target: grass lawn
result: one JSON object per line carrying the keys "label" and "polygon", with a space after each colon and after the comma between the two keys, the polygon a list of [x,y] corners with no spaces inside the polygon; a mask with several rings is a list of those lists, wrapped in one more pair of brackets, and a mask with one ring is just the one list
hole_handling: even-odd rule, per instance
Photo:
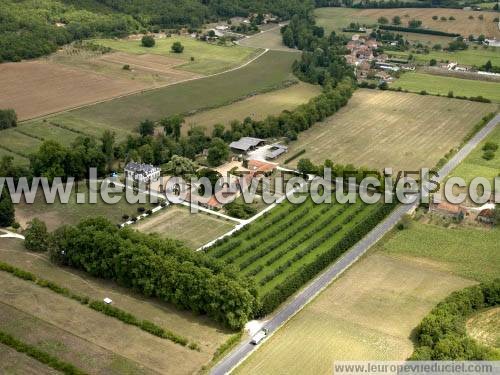
{"label": "grass lawn", "polygon": [[[176,36],[171,37],[162,39],[157,39],[154,47],[150,48],[143,47],[140,40],[118,39],[98,39],[94,42],[106,46],[118,51],[137,54],[156,54],[183,59],[187,62],[179,68],[193,72],[207,75],[224,71],[242,64],[262,51],[253,48],[243,47],[235,45],[229,46],[221,46],[205,42],[199,41],[190,37]],[[179,41],[184,47],[183,53],[178,54],[171,51],[172,43]],[[192,56],[195,61],[190,61]]]}
{"label": "grass lawn", "polygon": [[485,48],[481,47],[476,49],[472,48],[462,51],[451,52],[441,51],[434,51],[432,50],[427,54],[412,53],[411,51],[387,51],[387,55],[402,58],[407,58],[411,53],[417,62],[422,62],[426,63],[433,59],[439,62],[453,61],[459,63],[457,64],[472,66],[483,66],[489,59],[495,67],[496,66],[500,65],[500,48],[489,47]]}
{"label": "grass lawn", "polygon": [[491,181],[500,174],[500,151],[495,152],[495,157],[491,160],[486,160],[482,157],[484,153],[482,148],[486,142],[494,142],[500,146],[500,127],[497,126],[483,142],[451,173],[451,176],[458,176],[463,178],[468,182],[477,177],[485,177]]}
{"label": "grass lawn", "polygon": [[449,228],[415,222],[409,230],[395,232],[377,246],[380,250],[389,255],[400,258],[420,258],[438,268],[455,274],[459,276],[479,281],[490,281],[500,276],[500,254],[498,247],[500,239],[500,228],[491,229],[461,228]]}
{"label": "grass lawn", "polygon": [[[188,114],[203,109],[221,106],[263,91],[269,91],[283,84],[283,82],[292,79],[291,66],[297,55],[285,52],[270,51],[244,68],[223,74],[182,83],[113,100],[60,114],[49,118],[47,121],[69,127],[75,131],[87,133],[91,135],[100,136],[105,129],[116,131],[118,139],[123,139],[129,134],[136,131],[138,124],[146,119],[157,120],[163,117],[179,113]],[[21,143],[15,148],[22,150],[27,148]]]}
{"label": "grass lawn", "polygon": [[500,83],[474,80],[470,80],[457,78],[432,75],[421,73],[410,72],[404,74],[389,86],[393,87],[400,87],[405,90],[413,92],[419,92],[424,90],[432,94],[436,94],[447,95],[449,91],[453,91],[455,96],[479,96],[479,95],[498,103],[500,102]]}
{"label": "grass lawn", "polygon": [[261,120],[272,114],[278,114],[285,110],[292,110],[298,106],[305,103],[321,93],[321,87],[301,82],[287,88],[257,95],[229,105],[201,112],[186,118],[186,125],[183,129],[184,133],[187,133],[192,125],[205,127],[210,134],[214,125],[219,123],[228,126],[232,120],[242,120],[246,117],[250,117],[255,120]]}
{"label": "grass lawn", "polygon": [[139,221],[134,228],[140,231],[148,233],[157,233],[164,237],[171,238],[182,241],[191,248],[196,249],[202,246],[234,228],[234,222],[226,221],[215,216],[203,213],[192,214],[187,207],[178,207],[174,206],[163,210],[146,219]]}
{"label": "grass lawn", "polygon": [[[110,281],[94,278],[83,272],[68,268],[61,268],[49,262],[46,255],[26,251],[21,241],[13,239],[0,239],[0,261],[4,262],[33,273],[38,276],[64,286],[72,291],[89,296],[94,299],[100,300],[105,297],[111,298],[116,306],[143,319],[149,320],[161,326],[200,344],[201,351],[197,352],[182,347],[178,345],[166,346],[162,343],[159,348],[163,348],[163,356],[167,358],[174,357],[173,362],[184,358],[185,364],[178,364],[178,368],[169,368],[174,373],[193,373],[210,360],[217,347],[230,337],[231,333],[216,325],[205,317],[197,316],[187,311],[180,311],[171,305],[135,293],[128,289],[120,287]],[[72,331],[61,332],[61,340],[66,341],[66,337],[70,336],[64,354],[73,355],[79,351],[73,346],[82,340],[73,339]],[[52,326],[45,330],[46,325],[37,320],[37,324],[30,323],[26,330],[33,326],[34,338],[38,334],[48,335],[54,331],[61,331]],[[108,337],[110,343],[115,343],[118,338],[124,344],[135,339],[127,340],[126,332],[120,329]],[[83,321],[89,314],[82,309],[83,318],[75,318],[75,324],[80,323],[83,329],[92,330],[90,325],[95,323]],[[74,302],[66,298],[57,303],[61,309],[72,307]],[[87,341],[81,355],[84,359],[88,350],[95,350],[95,346]],[[107,334],[107,324],[103,323],[102,327],[94,331]],[[16,312],[10,319],[21,320],[22,312]],[[92,362],[102,366],[101,357],[96,355]],[[24,298],[21,292],[24,281],[19,280],[20,285],[19,290],[20,297]],[[40,311],[45,311],[45,303],[40,303]],[[148,353],[148,349],[136,352],[139,357],[142,352]],[[59,307],[54,312],[60,320]],[[124,366],[120,366],[113,373],[119,373]],[[0,272],[3,281],[6,276],[11,276]],[[120,356],[115,361],[125,361]],[[52,340],[56,340],[60,334],[56,334]],[[138,330],[140,338],[144,332]],[[128,373],[133,373],[131,366]],[[42,319],[35,311],[36,317]],[[109,344],[103,346],[109,349]],[[29,317],[28,322],[34,319]],[[47,293],[55,294],[47,290]],[[89,354],[88,358],[94,357]],[[72,327],[72,322],[68,328]]]}
{"label": "grass lawn", "polygon": [[[314,125],[306,131],[301,133],[297,141],[290,143],[289,156],[305,148],[306,152],[301,158],[309,158],[316,163],[323,163],[325,159],[330,159],[337,163],[350,164],[379,169],[391,167],[397,170],[417,170],[423,167],[434,167],[441,158],[451,149],[460,145],[466,135],[483,116],[496,110],[497,105],[471,102],[460,100],[386,91],[357,89],[347,106],[334,115],[322,122]],[[298,159],[290,163],[296,166]]]}
{"label": "grass lawn", "polygon": [[[69,200],[67,204],[63,204],[57,200],[52,204],[47,204],[40,189],[33,204],[28,204],[22,201],[15,206],[16,212],[16,219],[24,228],[30,220],[36,217],[46,222],[48,229],[53,230],[64,224],[72,225],[77,223],[87,217],[91,217],[102,216],[117,224],[123,222],[122,216],[126,214],[131,217],[139,214],[136,208],[143,207],[148,208],[155,205],[150,204],[147,196],[141,193],[141,199],[145,198],[147,203],[137,203],[133,204],[126,201],[125,196],[116,204],[107,204],[99,197],[96,204],[88,203],[81,204],[77,203],[76,187],[74,187]],[[78,193],[88,194],[88,188],[83,184],[79,185]]]}
{"label": "grass lawn", "polygon": [[423,267],[420,263],[397,259],[378,253],[362,259],[281,328],[236,370],[235,374],[278,373],[300,373],[307,367],[308,373],[321,374],[331,374],[334,360],[404,360],[413,352],[413,345],[410,338],[412,330],[435,305],[452,291],[470,285],[471,281],[428,267]]}
{"label": "grass lawn", "polygon": [[279,50],[293,52],[300,52],[300,51],[286,47],[282,41],[282,36],[279,27],[274,27],[269,30],[243,39],[238,42],[242,46],[265,49],[266,48],[273,50]]}

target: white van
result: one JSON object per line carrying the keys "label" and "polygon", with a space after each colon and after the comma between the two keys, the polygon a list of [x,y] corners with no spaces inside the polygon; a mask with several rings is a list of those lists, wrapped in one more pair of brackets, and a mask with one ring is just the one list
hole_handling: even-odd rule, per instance
{"label": "white van", "polygon": [[250,344],[257,345],[267,336],[267,331],[268,330],[265,329],[261,330],[256,334],[253,337]]}

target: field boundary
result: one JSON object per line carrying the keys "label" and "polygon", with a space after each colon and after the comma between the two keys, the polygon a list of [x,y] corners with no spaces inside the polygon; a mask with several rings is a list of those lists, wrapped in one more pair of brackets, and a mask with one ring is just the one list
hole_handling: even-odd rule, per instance
{"label": "field boundary", "polygon": [[20,353],[23,353],[39,362],[68,375],[83,375],[87,373],[79,369],[72,364],[61,360],[53,356],[46,352],[39,349],[35,346],[27,344],[0,330],[0,343],[1,343],[11,348]]}
{"label": "field boundary", "polygon": [[125,311],[113,306],[109,306],[100,301],[92,300],[87,296],[74,293],[68,289],[60,286],[48,280],[42,279],[31,273],[10,265],[4,262],[0,262],[0,270],[25,281],[31,282],[40,287],[49,289],[55,293],[73,300],[93,310],[110,317],[115,318],[126,324],[132,325],[142,330],[160,338],[165,339],[186,347],[190,349],[199,351],[199,345],[194,342],[190,342],[185,338],[170,331],[162,328],[151,322],[144,320],[140,320],[133,315]]}
{"label": "field boundary", "polygon": [[184,83],[196,80],[200,80],[224,74],[231,72],[236,71],[245,67],[252,63],[261,57],[269,51],[269,49],[265,49],[264,51],[259,54],[243,64],[225,71],[199,77],[195,77],[186,79],[176,82],[156,87],[141,89],[109,98],[89,103],[68,108],[62,111],[57,111],[41,116],[37,116],[25,119],[18,124],[22,124],[34,120],[38,120],[52,117],[56,115],[70,112],[74,110],[90,107],[99,104],[108,102],[117,99],[123,98],[142,93],[149,92]]}

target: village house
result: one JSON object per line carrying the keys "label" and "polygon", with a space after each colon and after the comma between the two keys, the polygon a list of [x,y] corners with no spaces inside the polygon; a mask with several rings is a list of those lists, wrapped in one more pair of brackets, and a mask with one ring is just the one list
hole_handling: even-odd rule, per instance
{"label": "village house", "polygon": [[489,224],[494,224],[495,222],[495,213],[493,209],[482,209],[477,216],[477,220],[482,223]]}
{"label": "village house", "polygon": [[134,181],[147,183],[151,182],[156,181],[160,178],[161,169],[150,164],[137,163],[132,161],[125,166],[124,170],[126,179],[130,179]]}
{"label": "village house", "polygon": [[439,203],[431,203],[429,207],[430,211],[444,216],[449,217],[456,219],[463,219],[467,212],[465,208],[460,205],[448,203],[449,202],[441,202]]}

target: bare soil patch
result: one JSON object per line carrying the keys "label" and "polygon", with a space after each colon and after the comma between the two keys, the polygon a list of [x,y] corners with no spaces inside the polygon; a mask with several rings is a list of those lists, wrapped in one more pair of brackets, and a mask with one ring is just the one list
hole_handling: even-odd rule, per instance
{"label": "bare soil patch", "polygon": [[2,89],[0,93],[0,100],[2,107],[15,109],[20,120],[32,118],[64,110],[70,108],[103,100],[142,89],[147,87],[145,84],[127,80],[120,80],[54,63],[39,60],[16,63],[6,63],[0,65],[0,80],[2,84]]}

